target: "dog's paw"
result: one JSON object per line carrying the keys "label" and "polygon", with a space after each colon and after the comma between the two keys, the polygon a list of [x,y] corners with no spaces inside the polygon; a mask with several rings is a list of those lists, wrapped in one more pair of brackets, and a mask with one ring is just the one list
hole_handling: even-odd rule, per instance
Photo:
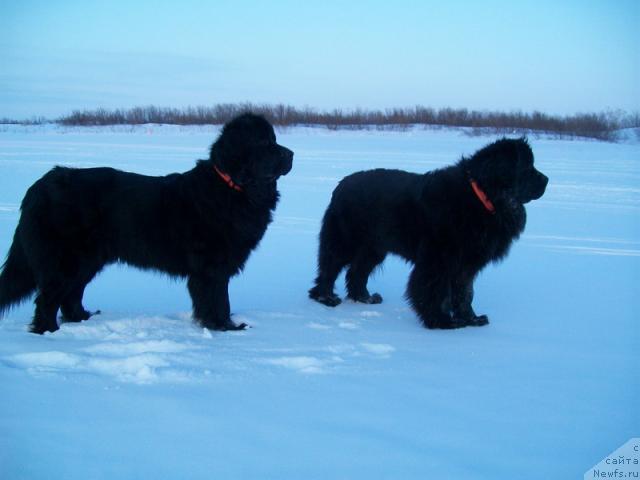
{"label": "dog's paw", "polygon": [[474,316],[466,318],[459,318],[453,317],[450,323],[454,326],[444,328],[461,328],[469,326],[477,326],[475,327],[483,326],[489,324],[489,320],[486,315],[482,315],[478,316],[474,315]]}
{"label": "dog's paw", "polygon": [[214,323],[210,322],[200,321],[201,325],[208,330],[215,331],[237,331],[244,330],[251,327],[245,323],[236,324],[229,319],[225,322],[220,322]]}
{"label": "dog's paw", "polygon": [[313,298],[318,302],[330,307],[334,307],[337,306],[342,303],[341,299],[338,295],[334,294],[330,294],[332,295],[324,296],[318,296],[317,298]]}
{"label": "dog's paw", "polygon": [[367,304],[378,304],[382,303],[383,299],[381,295],[379,293],[375,293],[367,296],[361,296],[355,297],[349,296],[349,298],[355,302]]}
{"label": "dog's paw", "polygon": [[29,327],[30,332],[35,334],[42,335],[45,333],[50,332],[52,333],[60,329],[59,328],[58,325],[44,325],[32,323]]}
{"label": "dog's paw", "polygon": [[314,300],[327,306],[332,307],[339,305],[342,301],[339,296],[334,293],[326,294],[319,293],[315,287],[309,291],[309,297]]}
{"label": "dog's paw", "polygon": [[229,330],[237,330],[235,331],[244,330],[250,327],[249,326],[249,325],[245,323],[242,323],[238,325],[234,325],[234,327]]}
{"label": "dog's paw", "polygon": [[455,329],[464,327],[467,324],[463,322],[462,323],[458,320],[445,313],[434,313],[430,315],[430,316],[423,320],[425,327],[429,329]]}
{"label": "dog's paw", "polygon": [[66,312],[63,313],[60,319],[62,323],[78,323],[90,319],[92,316],[101,314],[101,310],[92,311],[94,312],[83,310],[75,311],[70,313]]}
{"label": "dog's paw", "polygon": [[451,321],[433,323],[435,322],[428,323],[426,326],[429,329],[441,329],[446,330],[463,328],[468,325],[450,320]]}
{"label": "dog's paw", "polygon": [[383,302],[383,298],[379,293],[375,293],[370,296],[369,301],[370,304],[379,304]]}
{"label": "dog's paw", "polygon": [[468,321],[468,325],[471,326],[483,326],[489,324],[489,320],[487,315],[479,315],[481,316],[476,316]]}
{"label": "dog's paw", "polygon": [[241,323],[237,325],[232,322],[230,322],[224,326],[219,330],[224,331],[238,331],[247,329],[249,326],[245,323]]}

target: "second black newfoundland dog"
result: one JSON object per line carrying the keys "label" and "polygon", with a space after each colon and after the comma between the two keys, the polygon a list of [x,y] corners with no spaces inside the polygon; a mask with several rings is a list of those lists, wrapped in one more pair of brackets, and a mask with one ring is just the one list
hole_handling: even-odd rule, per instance
{"label": "second black newfoundland dog", "polygon": [[328,306],[337,306],[341,300],[334,292],[334,283],[341,270],[348,265],[346,280],[349,299],[365,303],[381,303],[382,297],[367,290],[368,277],[390,251],[415,264],[407,287],[407,298],[427,328],[454,328],[485,325],[489,321],[485,315],[477,316],[472,307],[474,278],[485,265],[505,257],[511,244],[524,230],[526,220],[525,203],[540,198],[546,189],[548,178],[534,168],[534,156],[525,138],[498,140],[452,166],[421,175],[397,170],[380,169],[355,173],[343,179],[333,193],[330,204],[324,215],[320,238],[318,273],[314,286],[309,292],[310,297]]}
{"label": "second black newfoundland dog", "polygon": [[121,262],[141,268],[164,272],[172,276],[186,278],[193,305],[193,316],[206,328],[218,330],[244,329],[246,324],[236,325],[231,321],[228,294],[228,279],[241,271],[252,250],[257,246],[270,222],[279,197],[275,181],[292,169],[293,152],[277,143],[273,128],[263,117],[245,113],[227,124],[211,148],[208,160],[200,160],[191,171],[159,177],[152,177],[106,168],[78,169],[55,167],[28,189],[21,206],[21,216],[0,279],[0,313],[37,291],[36,306],[31,330],[36,333],[58,330],[57,313],[60,308],[64,320],[74,322],[88,319],[92,314],[83,308],[82,299],[85,287],[106,264]]}

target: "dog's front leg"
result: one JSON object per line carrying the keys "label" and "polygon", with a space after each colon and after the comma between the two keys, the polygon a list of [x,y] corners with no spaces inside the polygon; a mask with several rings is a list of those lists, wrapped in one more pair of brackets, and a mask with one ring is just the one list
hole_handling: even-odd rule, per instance
{"label": "dog's front leg", "polygon": [[453,323],[450,312],[451,307],[450,294],[450,283],[447,278],[440,275],[439,269],[426,262],[417,262],[410,275],[406,295],[407,298],[425,326],[430,329],[445,329],[458,328],[459,326]]}
{"label": "dog's front leg", "polygon": [[207,329],[224,331],[231,330],[241,330],[247,327],[246,323],[235,325],[230,318],[230,307],[228,295],[228,287],[229,277],[218,274],[194,274],[189,277],[188,282],[188,288],[192,299],[193,309],[193,316]]}
{"label": "dog's front leg", "polygon": [[482,326],[489,323],[488,317],[484,315],[477,316],[472,306],[472,302],[474,294],[473,285],[475,274],[470,274],[466,272],[457,276],[452,283],[452,314],[454,323],[464,326]]}

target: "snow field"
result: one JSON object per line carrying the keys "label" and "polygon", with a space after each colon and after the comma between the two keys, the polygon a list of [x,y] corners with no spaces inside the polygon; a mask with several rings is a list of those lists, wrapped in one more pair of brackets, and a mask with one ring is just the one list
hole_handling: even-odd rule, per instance
{"label": "snow field", "polygon": [[[367,306],[346,302],[333,310],[310,301],[305,295],[313,280],[320,218],[340,178],[362,168],[391,167],[420,172],[446,165],[494,140],[495,136],[469,137],[462,130],[353,131],[295,128],[278,132],[279,142],[295,151],[294,170],[280,181],[281,200],[273,223],[242,275],[231,281],[230,297],[234,321],[252,325],[246,332],[207,332],[192,322],[185,283],[118,265],[108,268],[86,289],[85,306],[105,312],[81,324],[64,324],[58,332],[37,337],[26,332],[33,306],[25,303],[0,321],[0,382],[3,391],[0,413],[0,477],[5,478],[319,478],[576,478],[640,430],[638,375],[640,248],[640,146],[633,142],[616,144],[530,137],[538,168],[551,178],[545,197],[528,205],[528,227],[503,264],[487,267],[476,283],[476,312],[489,314],[491,325],[454,331],[426,331],[402,298],[410,266],[390,257],[369,285],[386,300],[381,305]],[[126,128],[69,129],[49,126],[0,128],[0,250],[6,253],[19,215],[18,206],[26,188],[53,165],[109,166],[154,175],[186,170],[206,154],[217,128],[154,126]]]}

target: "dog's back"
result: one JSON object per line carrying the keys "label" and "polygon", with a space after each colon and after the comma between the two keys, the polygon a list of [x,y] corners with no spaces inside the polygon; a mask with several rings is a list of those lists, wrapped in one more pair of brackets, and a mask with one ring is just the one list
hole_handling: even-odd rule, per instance
{"label": "dog's back", "polygon": [[383,300],[379,294],[370,295],[365,286],[367,277],[376,266],[381,263],[390,251],[411,260],[415,257],[420,237],[421,219],[416,217],[415,213],[420,198],[424,176],[399,170],[377,169],[355,173],[344,178],[335,189],[322,221],[318,259],[318,275],[315,286],[309,291],[310,297],[329,306],[336,306],[341,300],[333,291],[333,285],[338,274],[346,265],[350,265],[346,278],[350,298],[365,303],[378,303]]}
{"label": "dog's back", "polygon": [[334,190],[330,204],[325,213],[321,234],[321,243],[339,243],[342,248],[346,247],[349,251],[358,249],[364,244],[381,253],[392,252],[412,259],[416,235],[411,234],[419,226],[420,219],[413,214],[420,196],[423,175],[397,170],[377,169],[355,173],[344,178]]}
{"label": "dog's back", "polygon": [[104,265],[118,260],[143,268],[163,269],[179,276],[185,272],[175,266],[179,262],[170,260],[183,249],[168,237],[175,234],[180,225],[176,221],[193,213],[183,210],[177,191],[182,174],[174,174],[163,177],[153,177],[107,168],[79,169],[56,167],[41,178],[28,190],[23,201],[20,223],[22,241],[29,244],[34,257],[32,264],[37,265],[36,269],[47,268],[48,259],[54,257],[62,263],[65,256],[95,259],[96,264]]}

